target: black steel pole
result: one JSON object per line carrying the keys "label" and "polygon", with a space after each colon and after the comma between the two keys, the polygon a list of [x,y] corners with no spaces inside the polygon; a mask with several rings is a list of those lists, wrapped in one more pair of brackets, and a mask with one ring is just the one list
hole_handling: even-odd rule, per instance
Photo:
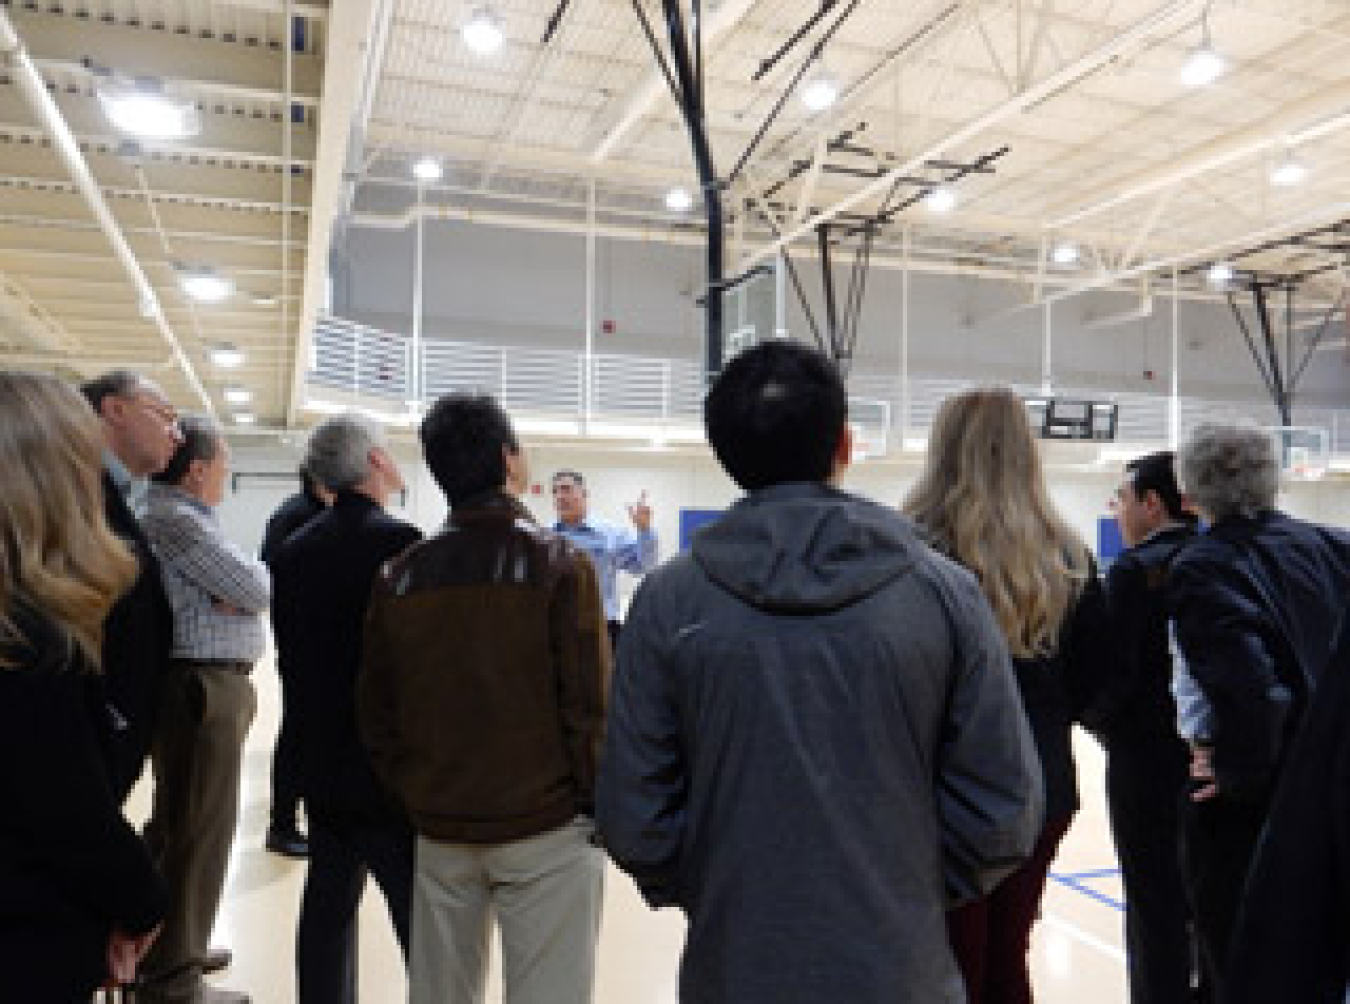
{"label": "black steel pole", "polygon": [[681,92],[681,109],[689,131],[695,163],[702,187],[707,224],[707,251],[706,260],[707,282],[705,355],[705,377],[710,382],[721,370],[724,351],[723,313],[724,249],[725,239],[721,187],[716,175],[704,115],[703,97],[692,61],[679,0],[663,0],[674,68]]}

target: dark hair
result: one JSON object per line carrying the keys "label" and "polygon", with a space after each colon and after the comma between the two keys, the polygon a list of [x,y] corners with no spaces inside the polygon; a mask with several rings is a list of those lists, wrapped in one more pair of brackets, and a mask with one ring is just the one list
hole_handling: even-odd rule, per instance
{"label": "dark hair", "polygon": [[158,484],[174,486],[180,485],[194,461],[211,462],[219,451],[222,433],[221,427],[213,420],[204,415],[189,414],[179,417],[179,429],[181,440],[168,464],[160,471],[151,475],[151,480]]}
{"label": "dark hair", "polygon": [[1157,493],[1168,516],[1173,520],[1190,521],[1196,517],[1184,510],[1181,492],[1175,470],[1175,460],[1173,451],[1160,451],[1134,459],[1124,466],[1130,477],[1130,485],[1141,500],[1150,490]]}
{"label": "dark hair", "polygon": [[743,490],[753,490],[781,483],[798,481],[823,482],[830,477],[847,415],[847,398],[842,378],[835,364],[819,351],[794,342],[776,340],[763,343],[736,356],[718,376],[705,399],[703,413],[709,441],[721,465]]}
{"label": "dark hair", "polygon": [[585,478],[581,473],[570,469],[563,469],[554,473],[551,479],[551,485],[562,479],[571,479],[578,487],[585,488]]}
{"label": "dark hair", "polygon": [[95,412],[101,415],[101,406],[106,397],[128,397],[136,393],[141,383],[141,377],[130,370],[118,369],[109,372],[86,382],[80,386],[80,390]]}
{"label": "dark hair", "polygon": [[509,418],[497,401],[488,394],[455,392],[437,399],[421,423],[419,434],[426,462],[432,476],[454,507],[485,492],[500,489],[505,485],[506,473],[503,449],[518,453],[519,446]]}

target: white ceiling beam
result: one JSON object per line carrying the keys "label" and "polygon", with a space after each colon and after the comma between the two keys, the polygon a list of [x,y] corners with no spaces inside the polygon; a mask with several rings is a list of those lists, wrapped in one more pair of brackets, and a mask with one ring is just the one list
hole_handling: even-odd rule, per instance
{"label": "white ceiling beam", "polygon": [[1257,125],[1229,133],[1201,146],[1181,158],[1169,157],[1163,167],[1147,170],[1124,181],[1106,187],[1082,200],[1079,207],[1052,220],[1047,226],[1056,229],[1072,226],[1088,218],[1275,149],[1283,149],[1287,142],[1297,145],[1310,143],[1350,128],[1350,82],[1340,81],[1268,114],[1264,114]]}
{"label": "white ceiling beam", "polygon": [[12,336],[7,340],[17,340],[30,347],[47,351],[70,352],[78,348],[78,343],[47,310],[40,306],[19,282],[4,273],[0,273],[0,333]]}
{"label": "white ceiling beam", "polygon": [[377,34],[377,6],[374,0],[334,0],[329,18],[322,89],[323,99],[318,126],[318,141],[307,243],[312,252],[307,256],[302,297],[291,364],[290,392],[284,415],[287,427],[295,422],[303,394],[313,329],[327,293],[329,256],[333,224],[342,201],[347,149],[360,100],[365,63],[373,57],[371,41]]}
{"label": "white ceiling beam", "polygon": [[1110,271],[1086,282],[1076,284],[1043,298],[1041,303],[1051,303],[1133,279],[1148,274],[1207,261],[1271,241],[1329,224],[1350,216],[1350,202],[1338,202],[1297,216],[1274,225],[1238,235],[1177,254],[1160,257],[1125,269]]}
{"label": "white ceiling beam", "polygon": [[[180,81],[211,87],[221,85],[273,93],[280,99],[279,86],[284,53],[261,46],[249,46],[241,40],[233,42],[179,35],[170,30],[159,30],[22,10],[11,7],[8,12],[17,33],[24,39],[32,59],[39,69],[80,67],[86,74],[85,61],[130,76],[152,75],[168,81]],[[315,55],[295,54],[295,92],[317,100],[323,62]]]}
{"label": "white ceiling beam", "polygon": [[742,271],[773,256],[784,246],[815,230],[818,226],[875,198],[888,189],[897,179],[920,170],[927,161],[947,156],[991,129],[1024,112],[1096,72],[1142,40],[1165,34],[1173,28],[1180,17],[1190,14],[1198,5],[1198,0],[1169,0],[1133,26],[1097,48],[1012,98],[996,106],[916,155],[912,156],[889,172],[742,259],[736,267]]}
{"label": "white ceiling beam", "polygon": [[0,9],[0,50],[8,56],[11,72],[39,120],[47,128],[69,171],[136,291],[136,295],[148,322],[156,328],[176,358],[185,376],[210,413],[215,414],[214,405],[175,333],[164,318],[157,296],[120,230],[75,141],[5,10]]}
{"label": "white ceiling beam", "polygon": [[[674,101],[664,75],[659,68],[653,66],[643,83],[638,86],[632,98],[620,113],[616,122],[607,129],[589,159],[594,163],[603,162],[611,155],[631,129],[654,109],[662,99]],[[717,42],[741,21],[753,7],[757,0],[724,0],[720,6],[705,15],[703,30],[703,49],[705,65],[710,61]],[[665,41],[658,29],[657,39],[665,46]]]}
{"label": "white ceiling beam", "polygon": [[[202,130],[198,136],[180,140],[137,139],[137,143],[146,154],[177,161],[189,160],[246,161],[282,166],[282,123],[249,115],[223,114],[207,111],[200,115]],[[97,146],[115,149],[128,138],[115,132],[97,98],[90,94],[59,89],[52,96],[82,147]],[[0,86],[0,132],[20,136],[32,129],[27,120],[27,107],[13,86]],[[296,126],[292,163],[308,166],[314,159],[314,131],[306,126]]]}

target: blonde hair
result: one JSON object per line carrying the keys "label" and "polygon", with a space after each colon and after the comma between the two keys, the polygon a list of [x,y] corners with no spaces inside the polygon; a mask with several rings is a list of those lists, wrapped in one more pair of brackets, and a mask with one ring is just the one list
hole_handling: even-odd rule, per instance
{"label": "blonde hair", "polygon": [[945,400],[931,430],[925,468],[902,508],[932,535],[934,544],[974,573],[988,599],[1014,658],[1031,658],[1054,653],[1062,624],[1091,570],[1087,548],[1054,509],[1046,489],[1040,459],[1023,402],[1005,387],[967,391]]}
{"label": "blonde hair", "polygon": [[13,668],[13,652],[28,642],[20,625],[20,613],[40,616],[93,668],[99,667],[103,622],[114,603],[135,579],[138,564],[127,546],[106,524],[100,475],[103,441],[100,424],[87,402],[72,389],[51,376],[0,371],[0,470],[5,471],[5,487],[0,493],[0,667]]}

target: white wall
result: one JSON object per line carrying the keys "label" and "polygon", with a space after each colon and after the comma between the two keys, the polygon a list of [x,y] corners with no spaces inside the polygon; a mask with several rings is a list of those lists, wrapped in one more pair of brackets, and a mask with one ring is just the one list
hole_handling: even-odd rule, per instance
{"label": "white wall", "polygon": [[[665,556],[678,546],[680,508],[723,508],[735,501],[738,491],[708,452],[635,449],[628,450],[530,445],[526,443],[533,487],[525,502],[541,523],[550,524],[554,518],[547,485],[552,472],[562,468],[578,469],[587,477],[594,515],[619,523],[627,522],[626,508],[646,489]],[[238,491],[229,492],[220,513],[229,537],[252,551],[260,544],[264,522],[281,499],[295,490],[295,484],[248,477],[259,472],[295,472],[299,446],[235,442],[233,467],[240,474]],[[1095,546],[1098,518],[1109,514],[1108,500],[1119,481],[1119,472],[1051,469],[1047,477],[1055,504],[1088,543]],[[446,508],[442,495],[427,473],[414,443],[406,438],[395,443],[395,452],[409,485],[406,504],[393,507],[394,513],[431,533],[445,520]],[[1340,481],[1289,483],[1281,496],[1281,506],[1296,516],[1350,528],[1350,485]],[[916,454],[899,463],[862,462],[850,470],[844,487],[884,503],[897,504],[918,475],[920,459]]]}

